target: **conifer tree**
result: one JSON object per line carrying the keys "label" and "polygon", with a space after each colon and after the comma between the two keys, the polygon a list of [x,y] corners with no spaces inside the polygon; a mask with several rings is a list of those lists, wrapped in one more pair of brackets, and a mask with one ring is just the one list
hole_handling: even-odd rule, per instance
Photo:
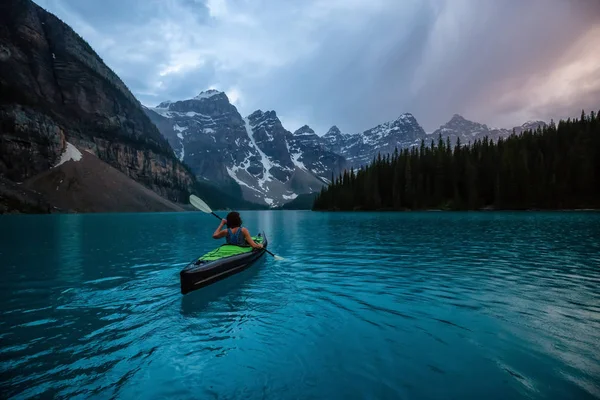
{"label": "conifer tree", "polygon": [[392,155],[377,155],[369,165],[356,171],[352,169],[332,177],[330,185],[322,190],[316,198],[312,209],[318,210],[339,209],[422,209],[436,207],[449,207],[456,210],[489,207],[511,209],[581,207],[600,208],[600,119],[595,111],[587,115],[583,111],[580,118],[561,120],[557,124],[553,121],[546,127],[511,135],[494,142],[488,138],[478,139],[464,146],[458,137],[453,148],[448,136],[445,141],[440,136],[427,147],[422,139],[420,146],[407,149],[395,149]]}

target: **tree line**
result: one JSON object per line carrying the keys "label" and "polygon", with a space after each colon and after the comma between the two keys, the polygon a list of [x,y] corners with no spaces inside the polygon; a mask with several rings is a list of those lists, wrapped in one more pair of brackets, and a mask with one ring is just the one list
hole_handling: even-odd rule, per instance
{"label": "tree line", "polygon": [[600,117],[592,111],[588,116],[583,110],[580,118],[562,120],[556,125],[553,121],[546,127],[525,131],[519,135],[514,132],[508,137],[494,141],[486,137],[464,145],[459,138],[453,147],[448,137],[445,141],[440,136],[427,145],[423,140],[419,146],[398,150],[385,156],[379,155],[367,166],[356,171],[352,169],[332,178],[332,182],[328,187],[324,187],[314,201],[312,210],[413,210],[434,209],[457,210],[500,209],[553,209],[600,208]]}

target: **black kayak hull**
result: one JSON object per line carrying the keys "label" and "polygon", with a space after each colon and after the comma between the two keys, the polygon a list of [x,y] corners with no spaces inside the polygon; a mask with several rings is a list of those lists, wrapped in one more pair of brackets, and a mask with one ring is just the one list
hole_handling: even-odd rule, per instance
{"label": "black kayak hull", "polygon": [[184,295],[188,293],[212,284],[247,269],[263,256],[268,245],[267,237],[262,232],[263,240],[263,249],[256,249],[251,252],[207,262],[197,265],[196,260],[187,265],[180,273],[181,294]]}

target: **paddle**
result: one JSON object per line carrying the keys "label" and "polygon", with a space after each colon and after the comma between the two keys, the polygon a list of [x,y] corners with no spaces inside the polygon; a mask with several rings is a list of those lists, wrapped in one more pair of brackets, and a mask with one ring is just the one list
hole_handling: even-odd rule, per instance
{"label": "paddle", "polygon": [[[202,200],[196,196],[194,195],[190,195],[190,203],[196,208],[205,213],[211,214],[221,221],[222,220],[218,215],[214,213],[210,207]],[[284,258],[280,256],[274,254],[265,248],[262,249],[266,251],[266,252],[273,256],[275,260],[284,260]]]}

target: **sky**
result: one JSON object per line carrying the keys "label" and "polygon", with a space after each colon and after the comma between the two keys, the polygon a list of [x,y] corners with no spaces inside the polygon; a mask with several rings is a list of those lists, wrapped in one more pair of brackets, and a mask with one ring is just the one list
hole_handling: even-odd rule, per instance
{"label": "sky", "polygon": [[306,123],[322,136],[333,124],[346,133],[361,132],[407,112],[412,113],[427,132],[431,132],[457,114],[492,127],[511,128],[530,120],[557,120],[600,108],[600,1],[596,0],[101,0],[35,0],[38,4],[59,17],[86,39],[110,68],[117,73],[142,104],[153,107],[163,101],[188,99],[210,88],[224,91],[244,117],[256,110],[275,110],[287,129],[293,131]]}

